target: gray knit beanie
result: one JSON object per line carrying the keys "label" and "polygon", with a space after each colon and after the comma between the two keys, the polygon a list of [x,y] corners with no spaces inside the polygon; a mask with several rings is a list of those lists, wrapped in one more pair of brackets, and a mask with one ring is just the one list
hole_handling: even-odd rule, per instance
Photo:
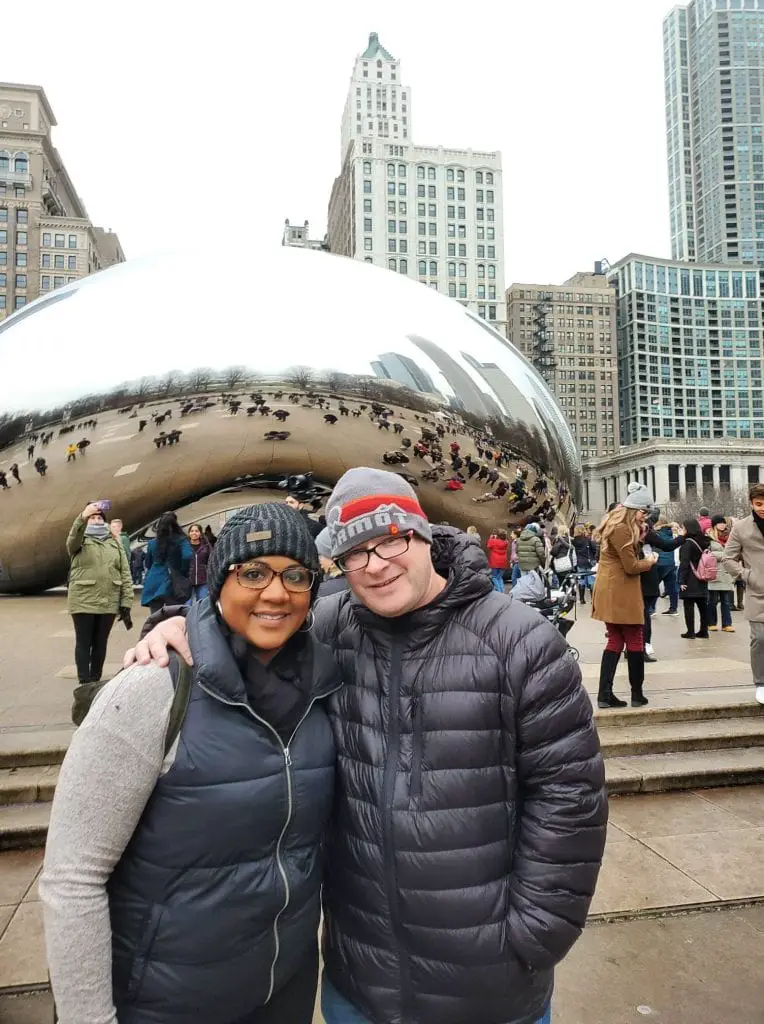
{"label": "gray knit beanie", "polygon": [[331,539],[328,528],[323,528],[314,539],[319,557],[331,559]]}
{"label": "gray knit beanie", "polygon": [[653,498],[646,486],[640,485],[637,489],[633,490],[622,503],[624,508],[638,510],[649,511],[653,503]]}
{"label": "gray knit beanie", "polygon": [[[208,581],[210,596],[213,603],[217,600],[230,567],[269,555],[278,555],[294,559],[307,568],[316,572],[319,568],[318,554],[304,515],[283,503],[265,503],[241,509],[228,519],[219,534],[208,563]],[[321,575],[317,573],[314,589],[314,595],[320,580]]]}
{"label": "gray knit beanie", "polygon": [[327,528],[331,539],[331,557],[336,558],[359,544],[374,538],[400,534],[412,531],[428,543],[432,543],[432,532],[430,524],[411,485],[397,474],[368,467],[359,467],[347,471],[337,483],[326,505]]}

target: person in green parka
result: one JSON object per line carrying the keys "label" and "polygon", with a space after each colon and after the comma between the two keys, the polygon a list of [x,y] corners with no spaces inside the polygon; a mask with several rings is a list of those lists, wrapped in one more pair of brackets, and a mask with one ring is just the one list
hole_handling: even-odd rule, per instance
{"label": "person in green parka", "polygon": [[112,534],[99,504],[90,503],[75,520],[69,533],[66,544],[71,563],[69,579],[67,609],[73,620],[75,632],[75,660],[78,680],[73,715],[76,725],[78,700],[86,700],[86,691],[93,689],[100,682],[110,633],[117,613],[128,629],[132,628],[131,613],[133,590],[129,563],[122,544]]}

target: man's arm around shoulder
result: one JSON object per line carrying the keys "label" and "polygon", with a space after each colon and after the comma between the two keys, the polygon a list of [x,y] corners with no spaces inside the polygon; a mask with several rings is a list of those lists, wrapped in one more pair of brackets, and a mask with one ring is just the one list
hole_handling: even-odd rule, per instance
{"label": "man's arm around shoulder", "polygon": [[503,706],[504,725],[515,765],[517,782],[516,805],[518,809],[509,902],[508,943],[514,954],[531,968],[550,968],[563,959],[582,932],[595,888],[605,847],[608,810],[603,761],[594,724],[591,700],[582,685],[580,671],[559,631],[532,611],[525,609],[526,622],[517,625],[518,635],[508,649]]}

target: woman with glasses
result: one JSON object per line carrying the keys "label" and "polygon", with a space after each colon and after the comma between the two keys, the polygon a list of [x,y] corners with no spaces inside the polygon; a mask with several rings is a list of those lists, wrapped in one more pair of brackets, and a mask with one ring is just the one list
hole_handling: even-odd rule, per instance
{"label": "woman with glasses", "polygon": [[172,671],[154,664],[123,671],[105,686],[73,740],[63,764],[53,806],[41,887],[51,979],[61,1024],[98,1020],[112,1024],[156,1024],[160,1019],[188,1024],[311,1024],[317,982],[319,905],[324,835],[332,806],[335,751],[324,703],[340,684],[332,656],[311,634],[312,606],[321,577],[315,545],[304,517],[283,503],[241,509],[223,528],[208,564],[209,599],[192,605],[186,620],[194,664],[189,698],[177,737],[166,750],[171,713],[177,714]]}

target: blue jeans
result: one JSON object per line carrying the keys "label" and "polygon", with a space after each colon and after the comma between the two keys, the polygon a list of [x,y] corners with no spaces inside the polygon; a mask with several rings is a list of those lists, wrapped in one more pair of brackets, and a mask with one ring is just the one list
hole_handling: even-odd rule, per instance
{"label": "blue jeans", "polygon": [[505,593],[503,576],[504,570],[502,569],[491,569],[490,572],[494,590],[501,593]]}
{"label": "blue jeans", "polygon": [[202,600],[209,595],[209,586],[206,584],[195,586],[192,587],[192,594],[190,603],[196,603]]}
{"label": "blue jeans", "polygon": [[658,565],[658,571],[659,583],[663,582],[666,595],[670,601],[669,611],[674,612],[678,610],[679,589],[678,588],[678,573],[676,565]]}
{"label": "blue jeans", "polygon": [[521,571],[518,563],[514,563],[512,566],[511,586],[514,587],[517,582],[521,577]]}
{"label": "blue jeans", "polygon": [[[341,996],[328,980],[324,971],[321,988],[321,1009],[325,1024],[370,1024],[367,1018],[363,1017],[350,1003]],[[551,1024],[551,1007],[549,1007],[537,1024]]]}
{"label": "blue jeans", "polygon": [[708,590],[708,622],[709,626],[717,626],[717,604],[721,603],[721,621],[722,627],[730,627],[732,624],[732,617],[733,591]]}

